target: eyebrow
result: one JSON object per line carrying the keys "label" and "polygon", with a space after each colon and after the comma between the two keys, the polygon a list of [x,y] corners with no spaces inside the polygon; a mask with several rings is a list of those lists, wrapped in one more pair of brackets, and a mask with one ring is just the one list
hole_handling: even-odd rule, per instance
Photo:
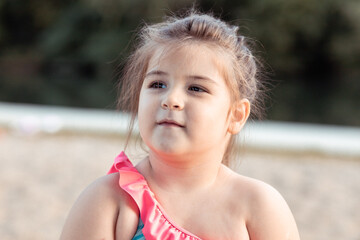
{"label": "eyebrow", "polygon": [[202,80],[212,83],[217,84],[217,82],[212,79],[205,76],[197,75],[190,75],[192,76],[188,76],[188,78],[196,80]]}
{"label": "eyebrow", "polygon": [[153,75],[161,75],[165,76],[170,75],[168,73],[158,70],[154,70],[149,72],[144,76],[147,77]]}

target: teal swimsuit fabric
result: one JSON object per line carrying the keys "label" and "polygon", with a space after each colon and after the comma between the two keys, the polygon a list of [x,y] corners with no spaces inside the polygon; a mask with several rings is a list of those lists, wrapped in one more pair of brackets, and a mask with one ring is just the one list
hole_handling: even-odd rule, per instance
{"label": "teal swimsuit fabric", "polygon": [[144,225],[140,217],[139,218],[137,229],[135,234],[133,238],[131,239],[134,240],[146,240],[142,232],[142,228],[143,230]]}

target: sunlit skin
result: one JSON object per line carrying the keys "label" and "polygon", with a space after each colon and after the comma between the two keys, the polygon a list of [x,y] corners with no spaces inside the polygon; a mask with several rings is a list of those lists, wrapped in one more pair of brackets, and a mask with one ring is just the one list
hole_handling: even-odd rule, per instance
{"label": "sunlit skin", "polygon": [[[166,48],[169,46],[159,46],[149,62],[144,81],[141,87],[138,111],[139,130],[142,138],[149,150],[149,154],[135,167],[144,176],[157,200],[173,222],[203,239],[210,240],[267,240],[271,239],[282,240],[298,240],[299,236],[294,219],[285,201],[277,191],[265,183],[237,174],[221,163],[230,137],[240,131],[246,122],[250,112],[250,103],[246,98],[236,100],[231,96],[224,72],[227,68],[223,64],[227,62],[224,56],[213,50],[208,44],[192,43],[179,48]],[[119,174],[115,173],[101,178],[86,189],[74,206],[65,225],[61,239],[108,239],[127,240],[132,239],[137,227],[140,212],[133,200],[118,186]]]}
{"label": "sunlit skin", "polygon": [[[221,73],[217,55],[207,47],[194,45],[164,53],[161,47],[151,60],[140,93],[138,116],[140,133],[143,140],[150,149],[150,156],[178,163],[183,167],[187,164],[196,165],[212,162],[220,163],[231,134],[228,130],[230,122],[229,116],[230,112],[231,98],[228,87]],[[196,157],[197,161],[191,161]]]}

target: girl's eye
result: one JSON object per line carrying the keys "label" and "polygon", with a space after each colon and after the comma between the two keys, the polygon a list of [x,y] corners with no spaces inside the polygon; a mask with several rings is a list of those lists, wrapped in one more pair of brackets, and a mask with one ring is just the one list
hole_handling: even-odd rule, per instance
{"label": "girl's eye", "polygon": [[160,82],[156,81],[158,82],[154,82],[150,84],[150,88],[157,88],[155,89],[160,88],[166,88],[166,85],[164,83]]}
{"label": "girl's eye", "polygon": [[190,92],[191,91],[200,92],[206,92],[206,90],[202,88],[196,86],[193,86],[189,87]]}

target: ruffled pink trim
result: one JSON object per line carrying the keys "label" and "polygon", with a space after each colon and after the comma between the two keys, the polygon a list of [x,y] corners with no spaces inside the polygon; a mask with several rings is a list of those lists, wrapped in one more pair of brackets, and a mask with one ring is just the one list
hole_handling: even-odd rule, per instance
{"label": "ruffled pink trim", "polygon": [[139,208],[141,218],[144,224],[144,228],[142,230],[143,234],[147,240],[165,239],[170,240],[201,240],[200,238],[185,230],[171,222],[160,205],[156,200],[154,194],[150,189],[145,179],[136,169],[129,160],[125,153],[121,152],[115,159],[114,163],[108,174],[119,172],[120,174],[119,183],[120,187],[128,193],[134,200]]}

